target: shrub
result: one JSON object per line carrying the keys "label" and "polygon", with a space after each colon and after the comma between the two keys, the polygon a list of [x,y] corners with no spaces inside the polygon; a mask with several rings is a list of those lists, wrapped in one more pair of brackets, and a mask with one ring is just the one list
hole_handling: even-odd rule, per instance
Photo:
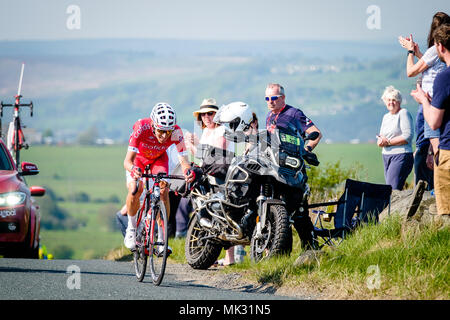
{"label": "shrub", "polygon": [[333,197],[342,190],[338,190],[339,185],[347,179],[359,179],[359,174],[362,170],[363,166],[356,162],[351,168],[342,168],[340,161],[333,163],[326,163],[317,167],[311,166],[307,171],[308,179],[308,183],[311,190],[311,201],[324,200],[328,198]]}
{"label": "shrub", "polygon": [[119,209],[116,205],[110,204],[108,204],[101,207],[98,212],[98,220],[100,227],[105,228],[109,231],[116,231],[118,230],[116,222],[115,214],[120,208]]}
{"label": "shrub", "polygon": [[49,230],[75,229],[79,226],[80,222],[70,216],[67,211],[57,205],[57,201],[58,197],[52,189],[48,187],[45,187],[46,191],[46,195],[39,200],[40,209],[41,217],[41,228]]}

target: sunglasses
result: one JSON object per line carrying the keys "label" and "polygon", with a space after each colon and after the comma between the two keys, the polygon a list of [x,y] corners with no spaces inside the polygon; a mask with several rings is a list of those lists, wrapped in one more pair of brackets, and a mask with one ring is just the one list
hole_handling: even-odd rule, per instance
{"label": "sunglasses", "polygon": [[210,116],[214,115],[216,112],[212,111],[208,111],[210,112],[202,113],[201,112],[201,116],[207,115]]}
{"label": "sunglasses", "polygon": [[274,101],[279,100],[277,99],[283,96],[281,95],[274,95],[276,96],[267,97],[266,95],[265,100],[268,101]]}
{"label": "sunglasses", "polygon": [[167,134],[165,135],[171,134],[173,130],[163,130],[156,128],[154,128],[156,133],[161,134],[159,135]]}

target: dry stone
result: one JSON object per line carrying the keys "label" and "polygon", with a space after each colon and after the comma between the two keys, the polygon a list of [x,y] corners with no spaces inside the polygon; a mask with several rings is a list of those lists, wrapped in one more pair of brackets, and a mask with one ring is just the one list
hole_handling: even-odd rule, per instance
{"label": "dry stone", "polygon": [[[450,221],[449,217],[440,217],[437,213],[435,196],[429,191],[425,191],[423,194],[422,199],[414,215],[408,219],[407,219],[407,215],[413,201],[414,189],[402,190],[404,191],[394,190],[391,196],[390,215],[399,215],[403,220],[413,220],[422,224],[436,223],[445,227],[450,225]],[[389,207],[387,207],[379,214],[379,221],[381,222],[389,216]]]}

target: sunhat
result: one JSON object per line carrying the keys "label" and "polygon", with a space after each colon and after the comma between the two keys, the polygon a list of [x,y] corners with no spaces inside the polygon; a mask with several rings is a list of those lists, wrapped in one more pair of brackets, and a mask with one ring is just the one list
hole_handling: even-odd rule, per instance
{"label": "sunhat", "polygon": [[209,111],[217,112],[219,108],[217,105],[216,100],[212,98],[208,98],[203,100],[200,106],[200,109],[193,112],[194,117],[198,120],[199,114],[204,113],[211,112]]}

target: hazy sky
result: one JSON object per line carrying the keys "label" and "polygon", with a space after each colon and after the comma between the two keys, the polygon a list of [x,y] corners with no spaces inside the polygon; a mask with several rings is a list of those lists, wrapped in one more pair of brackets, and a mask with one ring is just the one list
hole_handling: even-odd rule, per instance
{"label": "hazy sky", "polygon": [[398,0],[394,1],[380,0],[316,0],[312,1],[292,0],[127,0],[0,0],[0,40],[52,39],[99,38],[161,38],[184,39],[217,39],[256,40],[297,39],[345,40],[355,39],[384,40],[411,33],[422,39],[426,37],[434,12],[443,11],[450,14],[450,0]]}

